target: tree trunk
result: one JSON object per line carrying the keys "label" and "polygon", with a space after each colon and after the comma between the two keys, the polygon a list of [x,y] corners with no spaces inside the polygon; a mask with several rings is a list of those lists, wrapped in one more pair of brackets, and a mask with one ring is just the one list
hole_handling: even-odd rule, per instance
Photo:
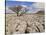
{"label": "tree trunk", "polygon": [[19,13],[17,13],[17,16],[19,16]]}
{"label": "tree trunk", "polygon": [[19,16],[19,11],[15,12],[17,13],[17,16]]}

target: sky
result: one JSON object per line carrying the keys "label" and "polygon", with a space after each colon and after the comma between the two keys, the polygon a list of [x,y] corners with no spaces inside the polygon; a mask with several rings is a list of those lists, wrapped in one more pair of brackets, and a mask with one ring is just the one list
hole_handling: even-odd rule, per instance
{"label": "sky", "polygon": [[8,6],[12,6],[21,5],[25,5],[30,6],[35,2],[25,2],[21,1],[23,2],[19,1],[6,1],[6,5]]}
{"label": "sky", "polygon": [[16,6],[17,5],[28,6],[30,10],[29,11],[29,12],[33,12],[33,13],[37,12],[37,11],[42,9],[43,7],[44,9],[44,3],[34,2],[30,2],[18,1],[6,1],[6,5],[7,7]]}
{"label": "sky", "polygon": [[6,0],[6,5],[11,7],[12,6],[21,5],[30,6],[36,8],[44,8],[44,3],[40,2],[42,3],[38,2],[31,2],[19,1],[11,1],[13,0],[10,1]]}

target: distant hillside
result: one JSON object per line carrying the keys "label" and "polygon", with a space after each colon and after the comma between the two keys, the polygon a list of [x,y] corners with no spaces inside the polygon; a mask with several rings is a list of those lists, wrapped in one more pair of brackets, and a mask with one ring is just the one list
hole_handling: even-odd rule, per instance
{"label": "distant hillside", "polygon": [[35,14],[40,14],[44,15],[45,13],[44,9],[43,11],[41,11],[43,10],[39,11]]}
{"label": "distant hillside", "polygon": [[[31,7],[25,6],[22,5],[22,10],[21,8],[20,12],[25,12],[26,10],[26,13],[38,13],[36,14],[40,13],[44,13],[44,8],[33,8],[30,6]],[[6,13],[15,13],[16,9],[15,10],[16,5],[15,7],[11,7],[7,8],[6,6]],[[40,12],[39,13],[39,11],[40,11]]]}
{"label": "distant hillside", "polygon": [[6,8],[6,14],[7,14],[16,13],[14,12],[10,9],[7,7]]}

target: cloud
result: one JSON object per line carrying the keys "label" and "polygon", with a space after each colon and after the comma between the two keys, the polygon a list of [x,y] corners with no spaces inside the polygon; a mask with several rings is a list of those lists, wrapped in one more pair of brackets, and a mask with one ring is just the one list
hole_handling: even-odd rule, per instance
{"label": "cloud", "polygon": [[[27,8],[28,10],[29,8],[28,13],[36,13],[41,10],[44,10],[44,3],[36,2],[34,3],[28,7],[28,5]],[[25,7],[26,7],[25,5],[21,5]]]}
{"label": "cloud", "polygon": [[27,7],[27,5],[26,5],[22,5],[20,6]]}
{"label": "cloud", "polygon": [[37,3],[32,4],[33,7],[38,8],[44,8],[44,3],[37,2]]}
{"label": "cloud", "polygon": [[29,14],[31,12],[32,13],[36,13],[41,10],[44,10],[44,3],[37,2],[36,4],[36,2],[32,4],[30,8],[33,8],[29,10]]}

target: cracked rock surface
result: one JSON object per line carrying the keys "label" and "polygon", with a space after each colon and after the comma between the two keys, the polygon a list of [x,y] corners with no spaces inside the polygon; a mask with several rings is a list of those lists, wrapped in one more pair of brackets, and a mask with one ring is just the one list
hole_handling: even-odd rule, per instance
{"label": "cracked rock surface", "polygon": [[38,32],[44,32],[45,30],[45,22],[44,18],[45,20],[44,15],[39,15],[35,14],[27,15],[24,14],[23,16],[17,16],[14,14],[6,14],[6,35],[10,35],[14,33],[18,33],[16,34],[20,33],[18,34],[26,33],[30,33],[35,32],[33,33]]}

